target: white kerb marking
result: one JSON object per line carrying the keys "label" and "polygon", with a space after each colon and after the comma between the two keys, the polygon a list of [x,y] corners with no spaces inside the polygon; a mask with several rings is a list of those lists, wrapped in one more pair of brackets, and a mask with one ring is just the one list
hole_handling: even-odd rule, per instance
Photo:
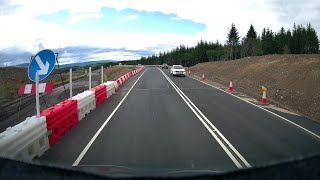
{"label": "white kerb marking", "polygon": [[135,85],[143,75],[148,69],[146,69],[140,76],[133,85],[122,100],[120,102],[117,106],[113,111],[102,125],[89,142],[83,150],[79,156],[75,161],[72,166],[77,166],[80,162],[81,160],[89,149],[101,132],[106,125],[113,116],[115,113],[119,108],[131,91]]}

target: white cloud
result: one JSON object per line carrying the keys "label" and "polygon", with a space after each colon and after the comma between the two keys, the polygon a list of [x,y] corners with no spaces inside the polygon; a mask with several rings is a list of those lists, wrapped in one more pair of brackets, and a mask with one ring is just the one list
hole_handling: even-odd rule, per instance
{"label": "white cloud", "polygon": [[[198,34],[201,38],[215,41],[217,39],[224,42],[227,31],[230,27],[231,23],[234,22],[239,30],[241,35],[244,35],[248,29],[252,22],[260,33],[263,27],[268,26],[273,29],[277,29],[281,27],[276,18],[277,17],[268,10],[268,4],[266,4],[266,0],[255,1],[251,0],[240,0],[236,1],[230,0],[219,1],[207,0],[187,1],[183,0],[170,0],[170,3],[159,0],[153,0],[151,4],[149,0],[111,0],[105,1],[99,0],[95,1],[85,0],[70,0],[66,1],[62,0],[40,1],[33,0],[26,2],[22,0],[16,0],[14,1],[24,5],[24,10],[20,13],[38,15],[66,9],[76,13],[92,13],[96,15],[100,13],[102,7],[111,7],[120,10],[128,8],[144,11],[151,12],[157,11],[168,14],[171,13],[177,14],[177,19],[189,19],[197,22],[204,23],[207,27],[206,31]],[[130,15],[123,19],[130,20],[139,18],[139,15]],[[34,4],[39,4],[39,8],[34,8]],[[79,18],[73,18],[76,20],[70,20],[77,22]]]}
{"label": "white cloud", "polygon": [[75,61],[75,58],[67,57],[62,57],[60,58],[59,59],[59,64],[64,65],[62,64],[66,64],[77,63],[77,61]]}
{"label": "white cloud", "polygon": [[31,52],[36,52],[39,48],[41,42],[45,49],[48,46],[53,47],[51,46],[57,47],[61,43],[62,43],[64,38],[66,34],[69,30],[68,30],[62,26],[57,25],[43,22],[38,20],[31,19],[23,16],[11,15],[7,16],[0,16],[0,24],[3,24],[0,29],[0,48],[3,48],[17,46],[22,47],[27,50]]}
{"label": "white cloud", "polygon": [[76,24],[82,20],[91,19],[95,19],[102,18],[103,16],[103,14],[99,13],[74,13],[76,14],[71,14],[68,21],[70,25],[71,24]]}
{"label": "white cloud", "polygon": [[114,51],[112,52],[100,53],[89,55],[90,59],[95,60],[131,60],[140,58],[140,55],[135,53],[119,51]]}
{"label": "white cloud", "polygon": [[134,15],[130,15],[123,18],[123,20],[127,21],[130,20],[135,20],[140,18],[140,16],[135,14]]}
{"label": "white cloud", "polygon": [[168,14],[172,13],[177,14],[177,19],[189,19],[206,25],[207,27],[206,31],[202,33],[198,33],[198,36],[203,39],[211,40],[215,41],[217,39],[223,42],[225,41],[227,32],[233,21],[243,37],[245,35],[251,23],[255,26],[259,33],[261,32],[263,27],[268,26],[273,29],[277,29],[281,27],[277,20],[275,15],[268,10],[268,5],[265,0],[256,1],[252,0],[223,0],[225,1],[217,0],[199,0],[195,1],[175,0],[170,0],[169,3],[162,0],[154,0],[151,4],[149,0],[130,0],[126,1],[122,0],[111,0],[104,2],[104,5],[115,8],[120,10],[128,8],[151,12],[159,11]]}
{"label": "white cloud", "polygon": [[[56,48],[70,46],[84,45],[101,47],[122,48],[137,50],[156,46],[160,44],[171,46],[182,44],[191,46],[196,44],[198,40],[202,39],[212,41],[218,40],[223,43],[225,43],[227,32],[232,22],[234,22],[239,31],[241,36],[245,35],[251,23],[255,26],[256,30],[260,34],[263,27],[269,27],[274,30],[278,30],[282,25],[286,28],[290,28],[294,22],[289,22],[285,24],[279,20],[279,14],[275,13],[273,8],[274,4],[270,3],[269,0],[261,0],[257,1],[253,0],[199,0],[195,1],[175,0],[166,1],[162,0],[145,0],[72,0],[12,0],[10,5],[15,8],[14,12],[7,13],[0,17],[0,49],[15,46],[19,46],[31,52],[36,52],[39,48],[39,43],[43,44],[44,48]],[[77,23],[83,19],[98,18],[102,17],[101,10],[104,7],[110,7],[120,10],[128,8],[142,11],[153,12],[161,12],[167,14],[173,13],[177,15],[176,19],[189,19],[195,22],[203,23],[207,27],[205,31],[194,34],[145,33],[132,33],[128,34],[99,32],[84,32],[80,30],[69,29],[62,25],[47,23],[33,18],[40,15],[55,13],[64,10],[68,10],[71,15],[68,23]],[[139,18],[139,15],[134,14],[123,18],[126,20],[133,20]],[[309,19],[305,19],[307,24]],[[313,4],[309,3],[309,6]]]}

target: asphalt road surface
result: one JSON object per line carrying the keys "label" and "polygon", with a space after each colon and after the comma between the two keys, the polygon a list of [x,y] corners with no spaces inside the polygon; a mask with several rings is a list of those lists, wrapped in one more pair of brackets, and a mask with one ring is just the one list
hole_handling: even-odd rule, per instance
{"label": "asphalt road surface", "polygon": [[294,122],[303,126],[298,126],[271,113],[252,105],[221,91],[188,77],[172,77],[168,70],[163,70],[153,67],[149,67],[144,71],[131,78],[122,86],[120,90],[82,120],[78,124],[62,137],[62,139],[41,157],[34,161],[42,163],[49,163],[90,170],[109,171],[113,168],[119,171],[127,171],[141,169],[161,170],[165,172],[202,171],[219,172],[259,166],[299,158],[320,152],[320,125],[304,117],[280,115],[289,118],[295,118]]}

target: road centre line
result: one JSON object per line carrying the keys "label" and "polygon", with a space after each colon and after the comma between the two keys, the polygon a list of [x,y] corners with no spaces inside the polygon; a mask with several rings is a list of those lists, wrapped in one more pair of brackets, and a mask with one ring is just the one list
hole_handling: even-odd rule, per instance
{"label": "road centre line", "polygon": [[193,77],[189,76],[191,78],[207,85],[221,91],[230,95],[241,100],[258,108],[272,114],[289,123],[290,123],[295,126],[303,130],[319,139],[320,139],[320,136],[313,132],[293,122],[288,119],[281,116],[273,112],[262,107],[251,102],[246,100],[231,93],[219,88],[205,82],[199,80]]}
{"label": "road centre line", "polygon": [[119,108],[129,94],[133,88],[139,80],[144,74],[148,69],[146,69],[139,77],[135,82],[127,93],[124,97],[112,112],[102,125],[89,142],[83,150],[75,161],[72,166],[78,166],[78,165],[84,156],[96,139],[99,135],[103,129],[107,124],[113,116],[115,113]]}
{"label": "road centre line", "polygon": [[[244,168],[238,160],[239,159],[242,163],[243,165],[247,167],[251,167],[251,166],[243,157],[233,146],[222,134],[206,117],[193,103],[174,83],[163,71],[159,69],[159,70],[168,81],[173,87],[185,102],[197,117],[207,129],[219,144],[234,163],[238,168]],[[220,138],[214,133],[215,131],[220,137]],[[230,150],[225,146],[227,145],[230,149]],[[235,154],[238,158],[238,159],[233,155]],[[210,129],[209,125],[210,126],[212,127]],[[231,153],[233,152],[234,154]]]}

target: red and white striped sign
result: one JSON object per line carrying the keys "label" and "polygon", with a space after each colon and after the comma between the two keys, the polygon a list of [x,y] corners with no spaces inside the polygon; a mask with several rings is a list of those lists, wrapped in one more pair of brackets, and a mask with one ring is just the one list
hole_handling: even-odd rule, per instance
{"label": "red and white striped sign", "polygon": [[[32,94],[30,93],[34,94],[36,93],[36,89],[35,84],[23,84],[25,85],[20,85],[19,90],[19,94]],[[52,92],[54,87],[54,83],[39,83],[39,93],[50,92]]]}

